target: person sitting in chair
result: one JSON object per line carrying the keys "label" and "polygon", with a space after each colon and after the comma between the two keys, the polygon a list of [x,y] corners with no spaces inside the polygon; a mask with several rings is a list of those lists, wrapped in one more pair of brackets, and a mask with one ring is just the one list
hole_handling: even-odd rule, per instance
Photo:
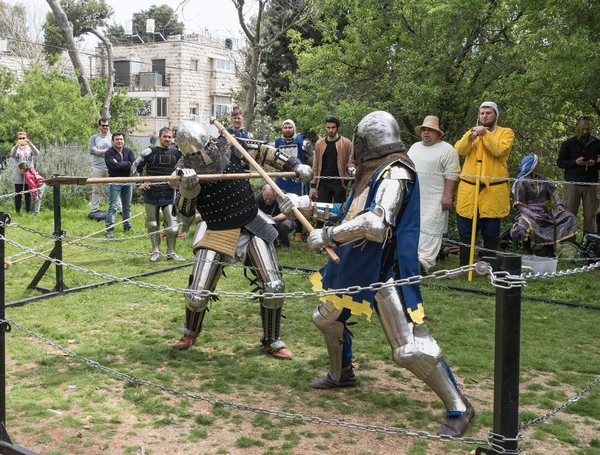
{"label": "person sitting in chair", "polygon": [[[539,160],[537,154],[530,154],[522,159],[519,166],[520,171],[512,189],[513,197],[513,205],[518,211],[511,233],[511,238],[524,241],[530,236],[537,247],[548,246],[554,247],[563,240],[573,240],[577,232],[577,220],[573,214],[565,210],[561,199],[551,183],[544,181],[543,175],[539,174]],[[552,199],[556,207],[555,211],[550,208],[549,203]]]}

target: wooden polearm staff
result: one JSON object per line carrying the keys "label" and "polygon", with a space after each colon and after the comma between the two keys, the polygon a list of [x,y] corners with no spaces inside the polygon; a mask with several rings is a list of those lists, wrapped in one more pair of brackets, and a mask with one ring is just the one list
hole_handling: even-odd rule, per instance
{"label": "wooden polearm staff", "polygon": [[[473,264],[474,262],[475,245],[477,233],[477,222],[479,214],[479,195],[481,180],[482,157],[481,154],[477,156],[476,173],[475,189],[474,202],[474,206],[472,224],[472,231],[471,235],[470,244],[469,264]],[[471,282],[473,278],[473,270],[469,270],[468,275],[468,281]]]}
{"label": "wooden polearm staff", "polygon": [[[239,143],[216,119],[211,118],[210,122],[217,127],[219,133],[224,135],[228,140],[256,170],[271,187],[275,191],[278,196],[282,197],[286,194],[279,188],[271,177],[254,159]],[[310,223],[304,216],[297,207],[293,207],[293,212],[296,217],[306,229],[309,233],[313,231],[314,227]],[[328,246],[324,249],[332,261],[337,264],[341,261],[331,247]],[[297,177],[294,172],[292,177]]]}
{"label": "wooden polearm staff", "polygon": [[[89,178],[83,177],[57,176],[45,180],[45,183],[51,186],[58,185],[80,185],[95,184],[118,183],[157,183],[179,181],[181,176],[142,176],[120,177]],[[244,179],[265,178],[261,173],[256,172],[254,173],[218,174],[200,174],[197,176],[199,181],[234,180]],[[296,173],[292,172],[272,172],[267,175],[274,177],[296,177]]]}

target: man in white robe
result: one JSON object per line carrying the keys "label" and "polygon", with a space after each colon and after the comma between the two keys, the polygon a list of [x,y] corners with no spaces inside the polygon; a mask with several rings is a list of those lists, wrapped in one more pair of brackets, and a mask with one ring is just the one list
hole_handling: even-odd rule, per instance
{"label": "man in white robe", "polygon": [[453,204],[453,195],[460,172],[460,164],[458,154],[452,145],[441,140],[445,133],[439,128],[439,119],[434,116],[426,116],[422,125],[415,127],[415,132],[421,136],[422,141],[412,145],[408,152],[409,156],[415,164],[420,184],[421,231],[419,240],[418,255],[422,269],[426,274],[436,263],[436,259],[441,248],[443,235],[447,232],[449,212]]}

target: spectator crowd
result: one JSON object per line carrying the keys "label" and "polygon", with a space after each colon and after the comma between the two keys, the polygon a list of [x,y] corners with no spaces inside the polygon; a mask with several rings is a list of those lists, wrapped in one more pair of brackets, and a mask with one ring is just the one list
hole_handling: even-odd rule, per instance
{"label": "spectator crowd", "polygon": [[[563,142],[557,156],[556,165],[565,172],[562,194],[540,173],[539,157],[532,154],[522,159],[516,181],[510,178],[508,164],[514,141],[513,130],[499,125],[499,109],[495,102],[485,102],[478,108],[476,125],[466,131],[454,145],[443,140],[445,134],[436,115],[428,115],[414,131],[421,140],[409,147],[408,154],[418,174],[420,186],[420,215],[419,260],[422,272],[431,271],[442,248],[442,240],[448,230],[451,210],[456,210],[456,225],[460,241],[459,256],[461,266],[473,261],[473,245],[479,233],[484,250],[498,250],[503,231],[503,221],[512,211],[516,219],[509,233],[513,239],[546,247],[547,254],[553,254],[557,244],[565,240],[574,241],[577,231],[577,216],[581,205],[583,235],[600,233],[599,191],[600,141],[592,135],[592,117],[580,116],[575,123],[577,134]],[[349,194],[356,168],[352,140],[340,134],[340,118],[328,114],[324,119],[324,135],[313,146],[297,129],[294,120],[286,119],[281,125],[281,135],[275,139],[274,146],[286,154],[312,166],[314,177],[308,185],[295,179],[278,177],[275,184],[286,193],[309,196],[312,201],[324,204],[342,204]],[[171,175],[181,157],[175,140],[176,128],[164,128],[159,132],[158,144],[143,150],[137,160],[133,150],[125,146],[125,134],[110,132],[110,118],[102,117],[98,122],[99,131],[90,138],[91,177],[121,177],[131,175]],[[179,220],[171,215],[175,188],[165,184],[161,186],[141,184],[145,204],[148,231],[152,233],[152,261],[161,258],[159,246],[162,235],[167,237],[167,258],[181,260],[175,252],[175,239],[186,235],[190,225],[199,220]],[[24,131],[19,131],[10,155],[14,163],[15,212],[20,213],[24,199],[26,213],[39,214],[45,179],[35,171],[34,160],[40,153]],[[132,185],[128,183],[110,183],[108,187],[108,211],[100,210],[107,185],[92,184],[90,218],[105,219],[107,237],[112,239],[116,214],[122,215],[124,232],[130,232]],[[290,241],[305,242],[306,235],[300,222],[286,218],[279,208],[275,190],[266,184],[256,196],[257,205],[274,222],[279,235],[278,243],[283,251],[289,251]],[[253,135],[245,129],[242,108],[235,106],[231,113],[231,124],[227,130],[234,138],[253,139]],[[316,221],[317,227],[323,227],[323,221]],[[159,225],[161,212],[164,230]],[[244,161],[244,170],[249,171],[249,166]]]}

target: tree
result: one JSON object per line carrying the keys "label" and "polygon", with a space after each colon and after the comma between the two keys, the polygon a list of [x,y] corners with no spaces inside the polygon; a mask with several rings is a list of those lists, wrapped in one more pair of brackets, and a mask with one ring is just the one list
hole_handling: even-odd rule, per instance
{"label": "tree", "polygon": [[161,33],[164,36],[182,34],[184,31],[184,24],[178,21],[178,16],[170,6],[164,4],[159,6],[153,5],[147,10],[142,10],[133,14],[133,27],[135,32],[140,35],[146,34],[146,23],[147,19],[155,19],[155,32]]}
{"label": "tree", "polygon": [[[135,115],[143,105],[143,101],[138,98],[128,96],[126,88],[118,88],[113,91],[109,112],[105,115],[111,118],[111,129],[114,131],[120,131],[128,134],[140,124],[141,120],[139,116]],[[106,92],[106,86],[108,82],[108,78],[97,78],[92,81],[92,90],[99,95]]]}
{"label": "tree", "polygon": [[107,50],[108,72],[109,82],[100,114],[104,116],[108,115],[114,83],[114,71],[112,53],[112,46],[101,30],[107,19],[113,14],[113,10],[106,4],[105,0],[62,0],[59,6],[55,0],[48,0],[49,3],[54,3],[53,13],[49,13],[44,27],[45,33],[45,47],[47,55],[52,59],[57,58],[65,44],[72,40],[72,44],[67,44],[70,56],[82,87],[82,95],[86,94],[93,98],[93,93],[85,75],[85,69],[79,58],[75,45],[74,38],[79,38],[88,33],[94,34],[102,43]]}
{"label": "tree", "polygon": [[23,81],[16,83],[12,82],[10,89],[0,93],[0,114],[4,120],[0,124],[0,136],[3,140],[1,146],[3,150],[10,149],[14,144],[14,140],[17,131],[25,130],[35,143],[41,145],[75,143],[83,145],[87,143],[91,134],[95,131],[96,117],[91,98],[87,97],[81,97],[77,81],[63,76],[57,73],[42,72],[36,68],[25,70]]}
{"label": "tree", "polygon": [[[256,2],[257,12],[250,22],[246,22],[245,0],[232,0],[238,14],[238,20],[248,42],[247,56],[244,69],[242,73],[244,79],[245,99],[244,111],[246,128],[251,130],[257,104],[257,90],[260,78],[264,55],[269,50],[271,45],[279,41],[292,27],[301,22],[309,15],[311,10],[309,0],[260,0]],[[273,21],[268,34],[264,32],[264,18],[267,5],[278,13],[273,15],[279,21]]]}
{"label": "tree", "polygon": [[[504,75],[511,73],[517,64],[513,60],[516,45],[513,35],[514,26],[520,19],[519,9],[511,9],[501,2],[444,0],[435,2],[380,0],[358,1],[324,0],[319,3],[318,19],[323,37],[321,46],[295,32],[290,32],[299,67],[293,78],[290,91],[282,95],[280,114],[293,117],[306,129],[316,132],[322,129],[322,118],[328,113],[335,113],[344,119],[344,125],[354,125],[367,113],[375,109],[384,109],[395,115],[402,127],[406,142],[411,143],[416,139],[413,131],[425,115],[435,113],[439,115],[451,141],[475,123],[478,104],[485,98],[494,94]],[[504,108],[505,96],[496,99]]]}

